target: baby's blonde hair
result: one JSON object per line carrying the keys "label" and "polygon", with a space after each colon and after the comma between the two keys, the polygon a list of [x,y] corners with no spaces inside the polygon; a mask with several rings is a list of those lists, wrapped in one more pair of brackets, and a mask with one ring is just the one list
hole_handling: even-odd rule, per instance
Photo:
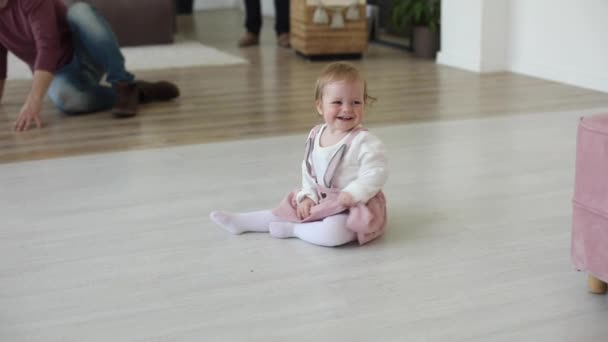
{"label": "baby's blonde hair", "polygon": [[364,91],[364,104],[370,104],[377,100],[368,94],[366,81],[363,77],[360,72],[353,64],[346,62],[333,62],[325,67],[320,74],[317,80],[315,88],[315,101],[321,100],[323,93],[324,87],[331,82],[340,81],[355,82],[360,81],[363,83]]}

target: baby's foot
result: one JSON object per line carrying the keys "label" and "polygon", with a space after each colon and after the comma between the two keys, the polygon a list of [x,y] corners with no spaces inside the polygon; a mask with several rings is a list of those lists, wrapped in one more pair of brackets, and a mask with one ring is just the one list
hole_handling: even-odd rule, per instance
{"label": "baby's foot", "polygon": [[244,232],[244,230],[237,226],[234,221],[234,215],[226,212],[220,211],[213,211],[210,215],[210,219],[214,222],[228,231],[234,234],[240,234]]}
{"label": "baby's foot", "polygon": [[270,235],[276,238],[280,238],[282,239],[287,238],[294,237],[294,233],[293,233],[295,225],[293,223],[287,222],[274,222],[270,223],[269,228]]}

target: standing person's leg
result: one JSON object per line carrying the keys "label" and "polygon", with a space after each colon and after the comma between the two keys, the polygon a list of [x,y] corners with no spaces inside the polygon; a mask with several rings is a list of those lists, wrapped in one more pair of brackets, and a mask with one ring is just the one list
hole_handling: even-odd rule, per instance
{"label": "standing person's leg", "polygon": [[247,31],[243,37],[239,40],[238,44],[240,47],[244,47],[251,46],[259,44],[259,35],[262,25],[261,0],[244,0],[245,10],[245,27]]}
{"label": "standing person's leg", "polygon": [[290,10],[289,8],[290,0],[274,0],[275,8],[275,29],[277,36],[277,41],[279,46],[286,47],[290,47],[289,35],[290,29]]}

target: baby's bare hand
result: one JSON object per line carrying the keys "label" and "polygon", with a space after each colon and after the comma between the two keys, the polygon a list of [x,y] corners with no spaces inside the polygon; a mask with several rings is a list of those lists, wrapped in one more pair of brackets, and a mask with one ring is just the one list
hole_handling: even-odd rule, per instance
{"label": "baby's bare hand", "polygon": [[313,200],[309,198],[306,198],[299,203],[298,202],[297,211],[298,219],[303,220],[309,216],[310,216],[310,211],[311,207],[315,204]]}
{"label": "baby's bare hand", "polygon": [[352,207],[356,205],[357,203],[351,194],[347,192],[341,192],[338,197],[338,201],[342,206],[347,207]]}

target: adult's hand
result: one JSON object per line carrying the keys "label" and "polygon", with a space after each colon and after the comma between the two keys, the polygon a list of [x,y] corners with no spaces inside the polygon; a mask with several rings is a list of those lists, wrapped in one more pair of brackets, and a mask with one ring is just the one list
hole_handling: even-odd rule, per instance
{"label": "adult's hand", "polygon": [[41,128],[42,124],[40,119],[40,115],[43,99],[48,89],[53,78],[53,74],[43,70],[36,70],[33,75],[32,86],[29,94],[19,114],[14,127],[15,131],[21,132],[29,129],[32,124],[36,124],[36,127]]}
{"label": "adult's hand", "polygon": [[14,130],[19,132],[28,130],[32,124],[35,124],[37,128],[41,128],[42,124],[40,119],[41,103],[34,100],[28,99],[22,107],[14,126]]}

